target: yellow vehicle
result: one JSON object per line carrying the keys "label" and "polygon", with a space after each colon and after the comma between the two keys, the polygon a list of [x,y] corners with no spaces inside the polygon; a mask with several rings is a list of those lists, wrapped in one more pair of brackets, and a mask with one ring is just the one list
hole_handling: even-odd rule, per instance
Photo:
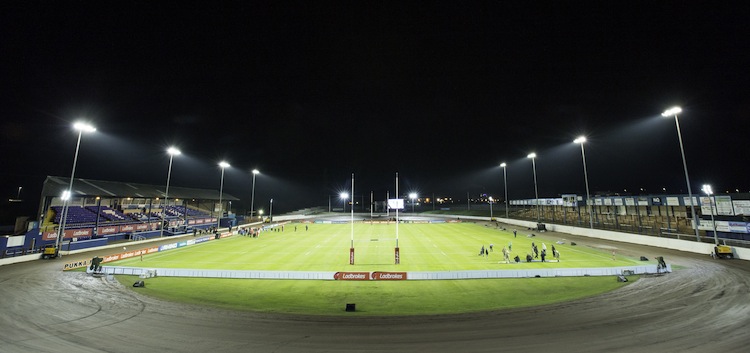
{"label": "yellow vehicle", "polygon": [[58,250],[54,245],[49,245],[44,248],[42,255],[42,259],[46,259],[55,258],[59,255]]}
{"label": "yellow vehicle", "polygon": [[715,250],[715,253],[718,258],[723,258],[732,259],[734,256],[732,247],[725,245],[717,245],[714,250]]}

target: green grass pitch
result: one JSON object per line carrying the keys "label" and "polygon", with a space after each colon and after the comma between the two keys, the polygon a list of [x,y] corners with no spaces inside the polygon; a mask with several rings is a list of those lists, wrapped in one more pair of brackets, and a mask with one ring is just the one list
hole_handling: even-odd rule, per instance
{"label": "green grass pitch", "polygon": [[[473,223],[443,224],[399,224],[399,246],[401,250],[401,264],[394,265],[395,225],[354,223],[355,265],[349,265],[349,249],[351,242],[351,224],[308,224],[309,230],[305,230],[305,224],[286,224],[283,232],[265,231],[257,238],[238,236],[160,253],[114,262],[106,265],[157,268],[174,268],[248,270],[333,271],[442,271],[504,269],[570,268],[628,266],[639,264],[637,260],[617,255],[613,261],[612,252],[583,246],[571,246],[566,239],[564,244],[555,244],[564,239],[550,238],[545,234],[528,237],[529,231],[520,229],[514,239],[511,228],[506,231]],[[446,314],[540,305],[596,295],[625,285],[610,277],[452,280],[438,281],[366,281],[252,280],[156,277],[146,280],[147,286],[137,291],[164,299],[239,310],[319,315],[407,315]],[[544,242],[550,255],[552,244],[561,252],[561,262],[504,263],[501,249],[512,244],[511,258],[517,255],[523,259],[530,252],[533,241],[541,248]],[[494,251],[487,256],[479,256],[480,248],[494,244]],[[357,313],[345,313],[345,303],[357,303]],[[131,276],[118,276],[121,282],[127,285],[138,278]]]}
{"label": "green grass pitch", "polygon": [[[447,224],[399,224],[399,242],[401,261],[400,265],[394,265],[394,250],[396,242],[395,225],[354,223],[355,266],[349,265],[349,249],[351,242],[351,224],[310,224],[305,232],[305,224],[287,224],[283,232],[265,231],[257,238],[238,236],[151,255],[119,261],[112,265],[157,268],[188,268],[242,270],[340,271],[450,271],[461,270],[563,268],[605,267],[638,265],[638,261],[620,256],[612,261],[612,254],[598,249],[556,243],[564,239],[547,238],[542,235],[527,238],[528,230],[519,231],[515,239],[511,230],[504,231],[471,223]],[[503,263],[502,248],[512,246],[511,259],[517,255],[522,259],[531,252],[532,241],[542,250],[542,243],[546,244],[548,262],[516,263],[508,264]],[[481,246],[488,248],[491,243],[494,249],[488,256],[479,256]],[[562,255],[558,264],[551,255],[553,244]]]}

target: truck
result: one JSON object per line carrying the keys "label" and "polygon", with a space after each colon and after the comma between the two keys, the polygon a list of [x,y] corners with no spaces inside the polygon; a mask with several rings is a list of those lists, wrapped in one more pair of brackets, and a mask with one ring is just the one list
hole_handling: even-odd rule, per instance
{"label": "truck", "polygon": [[716,257],[719,258],[731,259],[734,258],[733,250],[731,246],[717,244],[714,249]]}
{"label": "truck", "polygon": [[42,253],[42,259],[48,259],[55,258],[59,256],[58,248],[53,245],[47,245],[44,249]]}

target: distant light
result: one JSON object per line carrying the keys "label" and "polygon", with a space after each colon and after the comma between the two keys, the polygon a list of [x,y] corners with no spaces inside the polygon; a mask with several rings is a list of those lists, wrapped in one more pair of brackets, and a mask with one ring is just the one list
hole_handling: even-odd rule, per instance
{"label": "distant light", "polygon": [[339,195],[341,199],[348,199],[349,195],[348,193],[344,192]]}
{"label": "distant light", "polygon": [[259,170],[255,169],[254,170],[253,168],[252,173],[256,175],[260,173]]}
{"label": "distant light", "polygon": [[661,114],[664,117],[670,117],[675,116],[680,113],[682,112],[682,110],[679,106],[675,106],[675,107],[670,108],[665,111]]}
{"label": "distant light", "polygon": [[225,161],[221,161],[218,165],[222,168],[226,168],[230,167],[230,164]]}
{"label": "distant light", "polygon": [[180,155],[181,153],[182,152],[178,149],[174,147],[169,147],[167,150],[168,154],[173,155]]}
{"label": "distant light", "polygon": [[707,184],[704,184],[702,188],[703,192],[708,195],[712,195],[713,193],[711,185]]}
{"label": "distant light", "polygon": [[415,193],[410,193],[409,196],[410,200],[411,198],[412,200],[417,198],[417,194]]}
{"label": "distant light", "polygon": [[508,165],[504,162],[500,164],[501,165],[499,166],[504,168]]}
{"label": "distant light", "polygon": [[573,142],[578,144],[583,143],[587,141],[585,136],[581,136],[577,138],[573,141]]}
{"label": "distant light", "polygon": [[534,158],[536,157],[536,153],[529,153],[531,154],[527,155],[527,158]]}
{"label": "distant light", "polygon": [[493,202],[494,201],[493,197],[490,196],[489,199],[490,202]]}
{"label": "distant light", "polygon": [[96,131],[96,128],[90,124],[83,122],[78,122],[74,123],[73,127],[77,130],[85,132],[92,132]]}

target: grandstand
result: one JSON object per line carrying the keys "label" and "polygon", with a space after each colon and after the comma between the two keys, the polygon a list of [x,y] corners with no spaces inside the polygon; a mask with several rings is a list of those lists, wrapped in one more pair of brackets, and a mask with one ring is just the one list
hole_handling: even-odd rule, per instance
{"label": "grandstand", "polygon": [[[105,245],[109,243],[137,238],[142,239],[161,236],[169,236],[214,227],[218,224],[225,226],[235,225],[237,221],[230,215],[219,215],[217,211],[227,209],[218,207],[219,190],[189,188],[170,186],[168,200],[165,201],[165,185],[161,186],[133,183],[95,180],[76,178],[73,184],[72,196],[69,202],[63,239],[65,250]],[[39,208],[39,219],[31,224],[23,242],[23,252],[33,252],[55,242],[62,223],[63,201],[60,196],[69,187],[70,179],[64,177],[48,176],[43,185]],[[226,203],[240,199],[223,192],[222,201]],[[5,251],[18,251],[6,247]]]}

